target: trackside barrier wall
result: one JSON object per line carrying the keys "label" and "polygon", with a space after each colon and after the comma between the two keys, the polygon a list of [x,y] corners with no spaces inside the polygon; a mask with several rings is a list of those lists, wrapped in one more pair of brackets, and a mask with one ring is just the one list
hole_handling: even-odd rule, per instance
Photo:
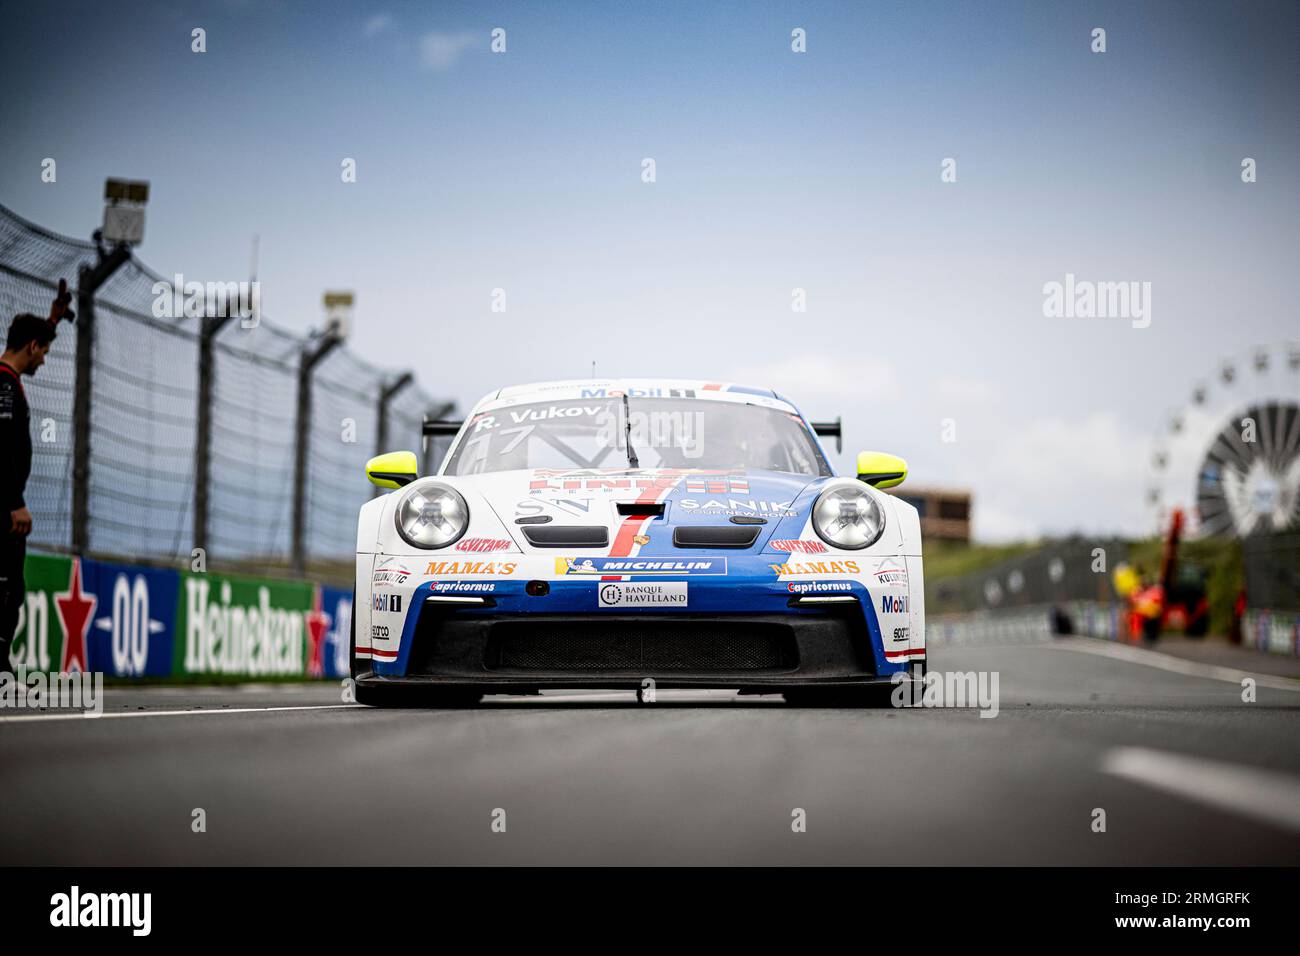
{"label": "trackside barrier wall", "polygon": [[[927,621],[927,643],[935,646],[986,643],[1005,643],[1049,638],[1052,634],[1052,605],[929,617]],[[1263,609],[1245,611],[1242,628],[1244,645],[1260,651],[1290,656],[1300,656],[1300,612]],[[1103,639],[1127,641],[1127,606],[1119,603],[1074,601],[1058,605],[1069,619],[1074,634]]]}
{"label": "trackside barrier wall", "polygon": [[14,665],[41,672],[101,672],[115,678],[211,679],[216,678],[341,678],[347,676],[352,599],[350,590],[306,582],[196,573],[57,555],[31,554],[25,564],[27,592],[11,654]]}

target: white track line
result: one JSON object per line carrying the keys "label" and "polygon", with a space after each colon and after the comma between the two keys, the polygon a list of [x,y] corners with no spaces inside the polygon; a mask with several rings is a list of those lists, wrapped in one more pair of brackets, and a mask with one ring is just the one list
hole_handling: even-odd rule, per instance
{"label": "white track line", "polygon": [[[204,708],[173,710],[147,710],[123,712],[106,712],[98,715],[81,713],[24,714],[9,716],[0,716],[0,723],[33,722],[41,721],[190,716],[327,710],[334,709],[358,709],[384,711],[380,708],[365,707],[355,704],[254,707]],[[501,700],[485,701],[489,703],[510,703],[533,704],[542,701],[558,705],[567,703],[608,702],[627,702],[635,699],[633,691],[620,694],[583,694],[544,696],[511,696]],[[438,710],[437,706],[426,709]]]}
{"label": "white track line", "polygon": [[1300,830],[1300,779],[1283,773],[1138,747],[1121,747],[1109,751],[1104,755],[1101,768],[1103,772],[1228,811],[1292,830]]}
{"label": "white track line", "polygon": [[177,710],[149,710],[125,712],[108,712],[97,715],[82,713],[61,713],[6,716],[0,717],[0,723],[39,721],[70,720],[98,720],[119,718],[189,716],[294,711],[309,711],[335,709],[354,709],[360,706],[356,704],[338,704],[336,705],[316,705],[261,707],[199,709]]}
{"label": "white track line", "polygon": [[1300,691],[1300,681],[1193,661],[1141,648],[1107,642],[1090,638],[1069,638],[1047,646],[1054,648],[1092,654],[1191,676],[1230,682],[1240,686],[1243,680],[1248,678],[1254,680],[1258,686],[1281,690]]}

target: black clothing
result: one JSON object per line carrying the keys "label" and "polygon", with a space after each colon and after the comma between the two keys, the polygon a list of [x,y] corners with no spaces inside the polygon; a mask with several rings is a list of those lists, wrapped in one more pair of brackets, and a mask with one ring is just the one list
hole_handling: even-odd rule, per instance
{"label": "black clothing", "polygon": [[17,627],[20,611],[25,601],[26,593],[24,571],[26,552],[26,536],[15,534],[0,535],[0,670],[15,673],[13,664],[10,659],[9,652]]}
{"label": "black clothing", "polygon": [[29,406],[18,373],[6,364],[0,362],[0,670],[13,672],[8,653],[17,625],[19,612],[25,600],[24,568],[26,549],[26,535],[11,533],[11,512],[25,507],[24,489],[31,471],[32,449]]}
{"label": "black clothing", "polygon": [[29,408],[19,374],[7,364],[0,362],[0,511],[6,527],[0,528],[0,534],[9,534],[8,520],[10,512],[25,507],[24,490],[31,470],[32,452]]}

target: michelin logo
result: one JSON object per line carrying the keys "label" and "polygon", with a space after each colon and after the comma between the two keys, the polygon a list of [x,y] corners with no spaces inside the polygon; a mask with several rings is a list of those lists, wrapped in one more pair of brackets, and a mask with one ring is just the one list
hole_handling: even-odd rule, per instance
{"label": "michelin logo", "polygon": [[726,575],[728,561],[724,558],[713,558],[686,560],[625,558],[557,558],[555,562],[555,573],[559,575],[630,575],[647,574],[670,575]]}

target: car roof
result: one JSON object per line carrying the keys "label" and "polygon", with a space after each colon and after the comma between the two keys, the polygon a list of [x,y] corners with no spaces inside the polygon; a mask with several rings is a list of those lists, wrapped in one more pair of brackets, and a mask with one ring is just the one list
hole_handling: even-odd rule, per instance
{"label": "car roof", "polygon": [[552,400],[617,397],[625,394],[630,398],[671,397],[754,403],[798,412],[794,405],[770,388],[759,388],[731,383],[702,380],[641,378],[614,379],[610,378],[550,381],[509,386],[490,393],[476,404],[474,413],[501,406]]}

